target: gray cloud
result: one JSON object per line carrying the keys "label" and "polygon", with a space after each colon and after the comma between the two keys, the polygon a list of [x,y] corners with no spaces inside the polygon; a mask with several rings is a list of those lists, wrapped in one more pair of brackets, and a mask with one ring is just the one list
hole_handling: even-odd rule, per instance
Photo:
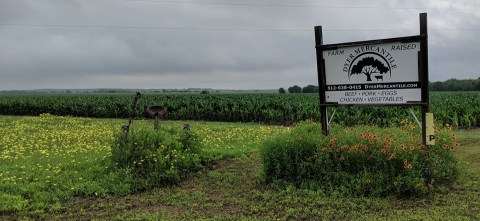
{"label": "gray cloud", "polygon": [[[202,87],[242,89],[287,87],[295,84],[304,85],[317,83],[313,28],[316,24],[324,26],[324,43],[332,43],[414,35],[418,34],[418,13],[427,11],[429,18],[430,80],[445,80],[449,78],[476,78],[480,76],[477,58],[480,47],[477,43],[480,35],[480,3],[473,0],[451,1],[442,0],[416,1],[371,1],[366,5],[350,0],[330,2],[304,1],[281,1],[243,2],[252,5],[235,5],[109,0],[68,0],[64,1],[2,0],[0,4],[0,37],[0,90],[46,88],[94,88],[103,87],[126,88],[171,88]],[[312,7],[280,7],[279,5],[301,6],[306,4]],[[220,0],[216,3],[232,2]]]}

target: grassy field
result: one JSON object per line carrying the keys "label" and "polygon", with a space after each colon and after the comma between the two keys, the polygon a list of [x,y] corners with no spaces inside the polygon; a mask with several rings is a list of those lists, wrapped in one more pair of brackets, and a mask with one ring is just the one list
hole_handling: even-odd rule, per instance
{"label": "grassy field", "polygon": [[[480,129],[455,131],[461,146],[456,153],[462,169],[458,181],[449,188],[423,198],[388,198],[327,196],[320,192],[290,188],[280,190],[264,185],[262,181],[261,166],[258,148],[265,139],[288,131],[289,127],[268,126],[256,124],[165,121],[162,126],[180,127],[187,122],[204,137],[201,142],[215,161],[176,186],[160,188],[138,194],[121,194],[122,186],[114,183],[119,179],[112,170],[109,160],[112,133],[127,121],[121,120],[60,117],[45,115],[41,117],[0,117],[0,220],[216,220],[372,220],[379,219],[408,220],[480,220],[480,138]],[[147,121],[135,121],[134,124],[152,124]]]}

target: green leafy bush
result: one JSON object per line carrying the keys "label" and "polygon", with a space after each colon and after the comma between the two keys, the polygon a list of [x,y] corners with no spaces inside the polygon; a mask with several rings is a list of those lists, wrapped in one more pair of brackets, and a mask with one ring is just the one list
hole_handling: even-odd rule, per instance
{"label": "green leafy bush", "polygon": [[456,178],[457,168],[452,151],[458,146],[455,135],[448,130],[437,130],[437,145],[426,147],[421,144],[421,130],[405,121],[400,127],[390,128],[380,128],[372,126],[361,126],[346,128],[332,125],[329,136],[323,136],[319,125],[309,122],[300,124],[289,133],[272,139],[266,142],[261,151],[265,181],[278,186],[293,186],[301,188],[308,188],[319,189],[332,194],[383,196],[388,195],[411,196],[423,195],[434,190],[437,186],[447,184]]}
{"label": "green leafy bush", "polygon": [[22,197],[18,195],[12,195],[5,193],[0,193],[0,213],[7,212],[16,212],[20,211],[27,206],[28,202],[27,200],[26,200]]}
{"label": "green leafy bush", "polygon": [[192,171],[198,170],[201,166],[201,150],[199,140],[194,132],[189,130],[185,131],[168,128],[162,128],[158,130],[151,128],[137,128],[133,127],[128,134],[124,132],[119,132],[116,136],[112,148],[112,158],[115,168],[127,174],[132,179],[128,179],[134,191],[148,189],[157,186],[169,185],[178,183],[185,175]]}

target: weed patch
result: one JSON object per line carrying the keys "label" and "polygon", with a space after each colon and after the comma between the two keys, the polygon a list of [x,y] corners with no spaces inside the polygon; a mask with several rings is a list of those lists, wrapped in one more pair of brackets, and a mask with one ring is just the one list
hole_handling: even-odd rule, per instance
{"label": "weed patch", "polygon": [[451,133],[449,129],[437,130],[437,145],[427,147],[421,144],[420,130],[404,121],[402,127],[388,128],[380,128],[373,126],[368,126],[344,128],[337,126],[331,127],[329,136],[322,136],[319,125],[311,122],[304,123],[298,126],[287,135],[280,136],[267,141],[261,151],[264,168],[265,181],[281,187],[291,186],[310,189],[319,189],[329,194],[381,196],[389,195],[408,196],[419,196],[424,195],[453,181],[457,174],[457,166],[452,152],[458,145],[455,135]]}
{"label": "weed patch", "polygon": [[199,169],[202,161],[200,143],[198,137],[193,131],[187,130],[177,130],[173,128],[153,129],[144,127],[132,127],[129,133],[119,132],[115,138],[112,147],[112,160],[114,167],[127,174],[133,191],[149,189],[153,187],[169,185],[178,183],[188,173]]}

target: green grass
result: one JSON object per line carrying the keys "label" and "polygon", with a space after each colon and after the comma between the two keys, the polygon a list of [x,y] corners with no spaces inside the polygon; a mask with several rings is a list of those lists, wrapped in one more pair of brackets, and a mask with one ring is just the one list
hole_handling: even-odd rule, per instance
{"label": "green grass", "polygon": [[[62,201],[72,197],[103,197],[109,195],[127,195],[130,191],[124,181],[126,177],[114,169],[110,160],[112,139],[115,131],[120,130],[121,125],[126,123],[126,120],[119,120],[61,117],[49,115],[43,115],[39,117],[18,117],[4,116],[0,117],[0,213],[35,214],[41,214],[60,211],[64,209]],[[184,123],[189,123],[192,130],[196,130],[202,139],[201,144],[208,147],[206,151],[210,159],[219,159],[247,154],[256,149],[259,142],[267,137],[281,132],[284,128],[263,126],[256,124],[238,124],[166,121],[161,123],[161,127],[182,127]],[[153,121],[134,121],[134,125],[147,126],[153,126]]]}
{"label": "green grass", "polygon": [[[265,126],[257,124],[244,124],[164,121],[162,126],[181,127],[185,122],[205,136],[206,150],[218,160],[189,177],[178,185],[130,195],[110,195],[107,190],[112,187],[104,175],[109,173],[108,163],[110,135],[127,121],[119,120],[59,117],[16,117],[0,116],[0,208],[0,220],[194,220],[352,220],[480,220],[480,130],[456,131],[461,146],[455,151],[462,169],[458,181],[449,188],[422,198],[372,197],[354,197],[326,196],[320,192],[290,188],[280,190],[265,185],[262,181],[262,167],[258,151],[260,143],[264,140],[289,129],[285,127]],[[153,124],[146,121],[134,121],[135,124]],[[71,186],[80,189],[70,190]]]}

